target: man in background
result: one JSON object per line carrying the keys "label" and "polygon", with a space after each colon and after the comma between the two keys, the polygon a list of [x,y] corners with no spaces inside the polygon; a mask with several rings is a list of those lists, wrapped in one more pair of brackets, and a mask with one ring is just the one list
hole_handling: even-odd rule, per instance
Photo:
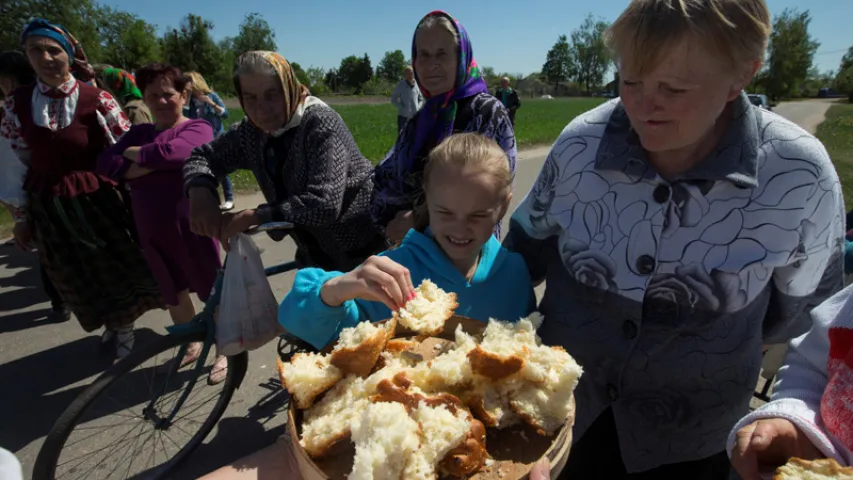
{"label": "man in background", "polygon": [[521,105],[517,92],[510,87],[510,79],[504,76],[501,80],[500,86],[495,93],[495,97],[499,99],[507,109],[513,128],[515,123],[515,115],[517,110]]}
{"label": "man in background", "polygon": [[398,118],[397,120],[398,132],[402,130],[405,123],[415,115],[423,104],[423,98],[415,81],[414,72],[412,66],[407,66],[404,70],[404,77],[395,88],[391,98],[391,103],[398,109]]}

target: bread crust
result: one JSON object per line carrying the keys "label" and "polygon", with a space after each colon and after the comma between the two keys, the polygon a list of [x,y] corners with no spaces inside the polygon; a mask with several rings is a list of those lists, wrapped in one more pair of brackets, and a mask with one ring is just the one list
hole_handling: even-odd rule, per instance
{"label": "bread crust", "polygon": [[330,360],[332,364],[346,374],[353,374],[361,377],[365,377],[370,374],[377,362],[381,353],[385,348],[387,343],[393,336],[396,329],[396,319],[391,319],[382,328],[378,329],[376,333],[356,346],[347,348],[336,348],[332,351]]}
{"label": "bread crust", "polygon": [[479,345],[466,354],[474,373],[490,378],[493,380],[500,380],[518,372],[522,369],[525,363],[524,358],[514,354],[509,356],[499,355],[484,349]]}
{"label": "bread crust", "polygon": [[[811,472],[839,480],[853,480],[853,467],[843,467],[834,460],[829,458],[813,460],[805,460],[793,456],[784,466],[778,468],[772,480],[785,480],[800,479],[803,472]],[[783,470],[794,470],[790,475]]]}
{"label": "bread crust", "polygon": [[[305,392],[299,392],[292,384],[284,373],[285,365],[280,358],[277,358],[277,366],[282,384],[288,391],[297,408],[303,410],[311,407],[316,398],[333,387],[344,376],[342,375],[323,383],[314,384],[312,389]],[[297,353],[291,359],[291,363],[296,362],[301,357],[309,355],[304,353]]]}

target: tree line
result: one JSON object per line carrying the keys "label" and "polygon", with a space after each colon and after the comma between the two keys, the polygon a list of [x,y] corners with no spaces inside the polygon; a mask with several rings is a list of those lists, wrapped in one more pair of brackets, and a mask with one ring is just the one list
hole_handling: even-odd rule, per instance
{"label": "tree line", "polygon": [[[0,4],[0,50],[20,49],[19,34],[30,18],[43,17],[67,27],[83,45],[92,63],[105,63],[131,71],[150,61],[165,61],[186,70],[198,70],[219,93],[227,95],[235,94],[230,77],[236,55],[249,50],[277,50],[275,34],[260,13],[248,13],[243,20],[236,36],[213,41],[214,24],[200,15],[187,14],[177,26],[167,28],[160,36],[156,27],[134,14],[99,4],[94,0],[17,0]],[[788,8],[774,18],[765,65],[747,89],[751,92],[765,93],[773,99],[818,95],[823,88],[853,97],[853,45],[844,57],[836,72],[819,72],[814,66],[814,58],[820,45],[809,32],[810,12]],[[493,91],[502,77],[508,77],[517,89],[529,94],[590,95],[612,86],[608,74],[613,68],[613,60],[604,43],[604,33],[610,23],[589,14],[580,26],[566,35],[561,35],[546,55],[541,71],[528,75],[499,72],[488,66],[482,67],[482,73]],[[410,61],[400,49],[386,52],[375,68],[368,54],[347,56],[337,68],[303,67],[297,63],[292,64],[298,79],[316,95],[341,94],[389,95],[401,77],[403,69]]]}

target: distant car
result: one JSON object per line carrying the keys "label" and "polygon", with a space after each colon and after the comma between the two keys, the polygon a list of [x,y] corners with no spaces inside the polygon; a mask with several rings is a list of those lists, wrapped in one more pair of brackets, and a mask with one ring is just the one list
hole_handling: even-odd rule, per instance
{"label": "distant car", "polygon": [[766,95],[760,94],[748,94],[748,97],[751,103],[754,105],[772,112],[772,107]]}
{"label": "distant car", "polygon": [[593,94],[594,97],[613,98],[617,96],[615,92],[600,92]]}
{"label": "distant car", "polygon": [[542,99],[552,99],[554,98],[550,95],[546,94],[539,97]]}

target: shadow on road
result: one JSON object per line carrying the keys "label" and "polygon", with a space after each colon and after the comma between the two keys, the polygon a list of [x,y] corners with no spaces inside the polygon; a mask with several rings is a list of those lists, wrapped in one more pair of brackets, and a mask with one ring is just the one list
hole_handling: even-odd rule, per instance
{"label": "shadow on road", "polygon": [[[15,274],[0,278],[0,290],[11,289],[11,290],[0,293],[0,315],[13,311],[27,308],[49,301],[44,292],[39,271],[38,257],[34,254],[23,252],[12,246],[0,246],[0,268],[18,270]],[[11,316],[0,317],[0,333],[13,332],[45,324],[45,322],[37,322],[45,319],[50,310],[44,309]]]}
{"label": "shadow on road", "polygon": [[[98,356],[100,337],[95,334],[67,343],[0,365],[0,384],[9,389],[8,394],[0,396],[0,445],[13,452],[46,435],[56,420],[67,407],[88,384],[65,390],[66,387],[103,372],[113,363],[110,359]],[[136,331],[137,346],[159,338],[158,334],[149,329],[140,329]],[[2,319],[4,325],[8,322],[17,316]]]}
{"label": "shadow on road", "polygon": [[[282,389],[278,378],[273,378],[258,386],[270,391],[249,408],[246,416],[223,418],[218,424],[214,432],[169,478],[174,479],[198,478],[243,458],[274,443],[284,432],[286,424],[266,431],[265,424],[282,415],[286,416],[289,405],[289,397],[286,390]],[[137,480],[145,478],[146,471],[132,477]]]}

